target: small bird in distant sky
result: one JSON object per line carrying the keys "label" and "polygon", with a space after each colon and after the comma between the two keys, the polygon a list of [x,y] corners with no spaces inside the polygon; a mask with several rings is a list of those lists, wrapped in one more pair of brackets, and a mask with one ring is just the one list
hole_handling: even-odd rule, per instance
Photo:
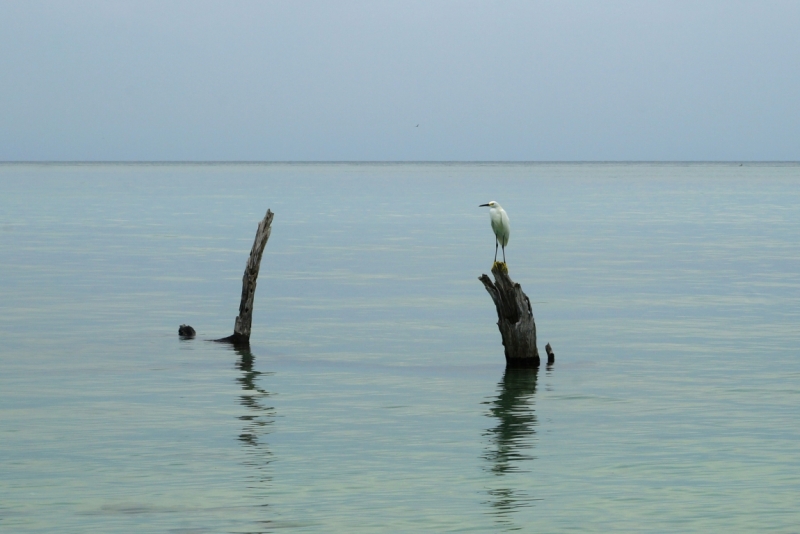
{"label": "small bird in distant sky", "polygon": [[496,242],[495,263],[497,260],[498,245],[502,247],[503,253],[503,263],[505,263],[505,258],[504,249],[508,242],[510,237],[510,226],[509,219],[504,209],[496,201],[490,201],[489,203],[478,206],[481,207],[490,207],[489,213],[490,217],[491,225],[496,237]]}
{"label": "small bird in distant sky", "polygon": [[418,124],[414,127],[418,127],[420,125]]}

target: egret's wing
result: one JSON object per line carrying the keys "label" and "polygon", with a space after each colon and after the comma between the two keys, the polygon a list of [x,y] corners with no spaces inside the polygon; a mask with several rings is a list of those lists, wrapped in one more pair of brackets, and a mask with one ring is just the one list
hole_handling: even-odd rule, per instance
{"label": "egret's wing", "polygon": [[502,246],[506,246],[510,238],[510,224],[509,219],[506,212],[503,209],[501,212],[501,217],[503,229]]}
{"label": "egret's wing", "polygon": [[496,209],[490,209],[490,219],[492,228],[499,241],[503,234],[503,230],[502,217]]}

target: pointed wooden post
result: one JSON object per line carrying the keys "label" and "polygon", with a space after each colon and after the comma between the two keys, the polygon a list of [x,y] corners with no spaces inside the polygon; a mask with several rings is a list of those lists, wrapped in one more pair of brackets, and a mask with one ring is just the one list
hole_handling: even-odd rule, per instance
{"label": "pointed wooden post", "polygon": [[502,262],[495,262],[491,270],[495,279],[494,283],[485,273],[479,278],[494,301],[498,316],[498,327],[501,334],[505,352],[507,367],[540,367],[540,359],[536,342],[536,328],[530,302],[526,294],[522,291],[521,286],[510,279],[507,266]]}
{"label": "pointed wooden post", "polygon": [[240,302],[239,313],[235,320],[234,333],[230,336],[215,341],[228,342],[238,346],[249,346],[254,298],[262,256],[271,232],[271,224],[274,214],[268,209],[264,218],[259,224],[255,238],[246,267],[244,271],[242,293]]}

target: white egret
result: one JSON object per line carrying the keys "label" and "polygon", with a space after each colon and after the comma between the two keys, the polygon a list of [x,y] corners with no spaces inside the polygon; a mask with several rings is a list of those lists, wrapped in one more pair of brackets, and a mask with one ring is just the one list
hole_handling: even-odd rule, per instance
{"label": "white egret", "polygon": [[503,263],[505,263],[505,258],[504,249],[508,242],[510,235],[510,226],[509,219],[504,209],[496,201],[490,201],[489,203],[478,206],[481,207],[490,207],[489,213],[490,215],[491,225],[496,237],[496,242],[495,263],[498,249],[498,245],[502,247],[503,253]]}

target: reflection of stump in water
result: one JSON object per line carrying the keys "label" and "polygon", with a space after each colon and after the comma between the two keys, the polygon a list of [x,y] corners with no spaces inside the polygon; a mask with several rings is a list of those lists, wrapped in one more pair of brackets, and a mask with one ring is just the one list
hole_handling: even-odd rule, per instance
{"label": "reflection of stump in water", "polygon": [[[486,434],[491,440],[484,457],[490,463],[486,470],[502,477],[514,473],[526,471],[521,464],[534,459],[530,452],[534,445],[537,420],[534,410],[534,397],[536,389],[538,369],[517,369],[507,368],[501,381],[498,385],[498,396],[489,402],[489,416],[497,419],[495,426],[487,430]],[[499,516],[499,520],[508,520],[508,515],[520,507],[530,506],[535,499],[505,483],[500,487],[489,491],[493,513]],[[513,479],[504,479],[510,483]]]}
{"label": "reflection of stump in water", "polygon": [[269,426],[273,423],[275,415],[274,407],[263,405],[262,400],[270,396],[267,391],[258,387],[257,380],[263,373],[252,369],[255,359],[249,348],[239,347],[234,350],[239,357],[237,368],[242,371],[242,376],[236,379],[241,386],[244,394],[240,396],[240,404],[251,412],[239,417],[239,419],[246,422],[238,439],[245,444],[254,448],[250,450],[254,453],[245,464],[257,469],[254,479],[261,482],[269,481],[271,477],[264,471],[270,462],[272,454],[260,440],[263,435],[269,433]]}

